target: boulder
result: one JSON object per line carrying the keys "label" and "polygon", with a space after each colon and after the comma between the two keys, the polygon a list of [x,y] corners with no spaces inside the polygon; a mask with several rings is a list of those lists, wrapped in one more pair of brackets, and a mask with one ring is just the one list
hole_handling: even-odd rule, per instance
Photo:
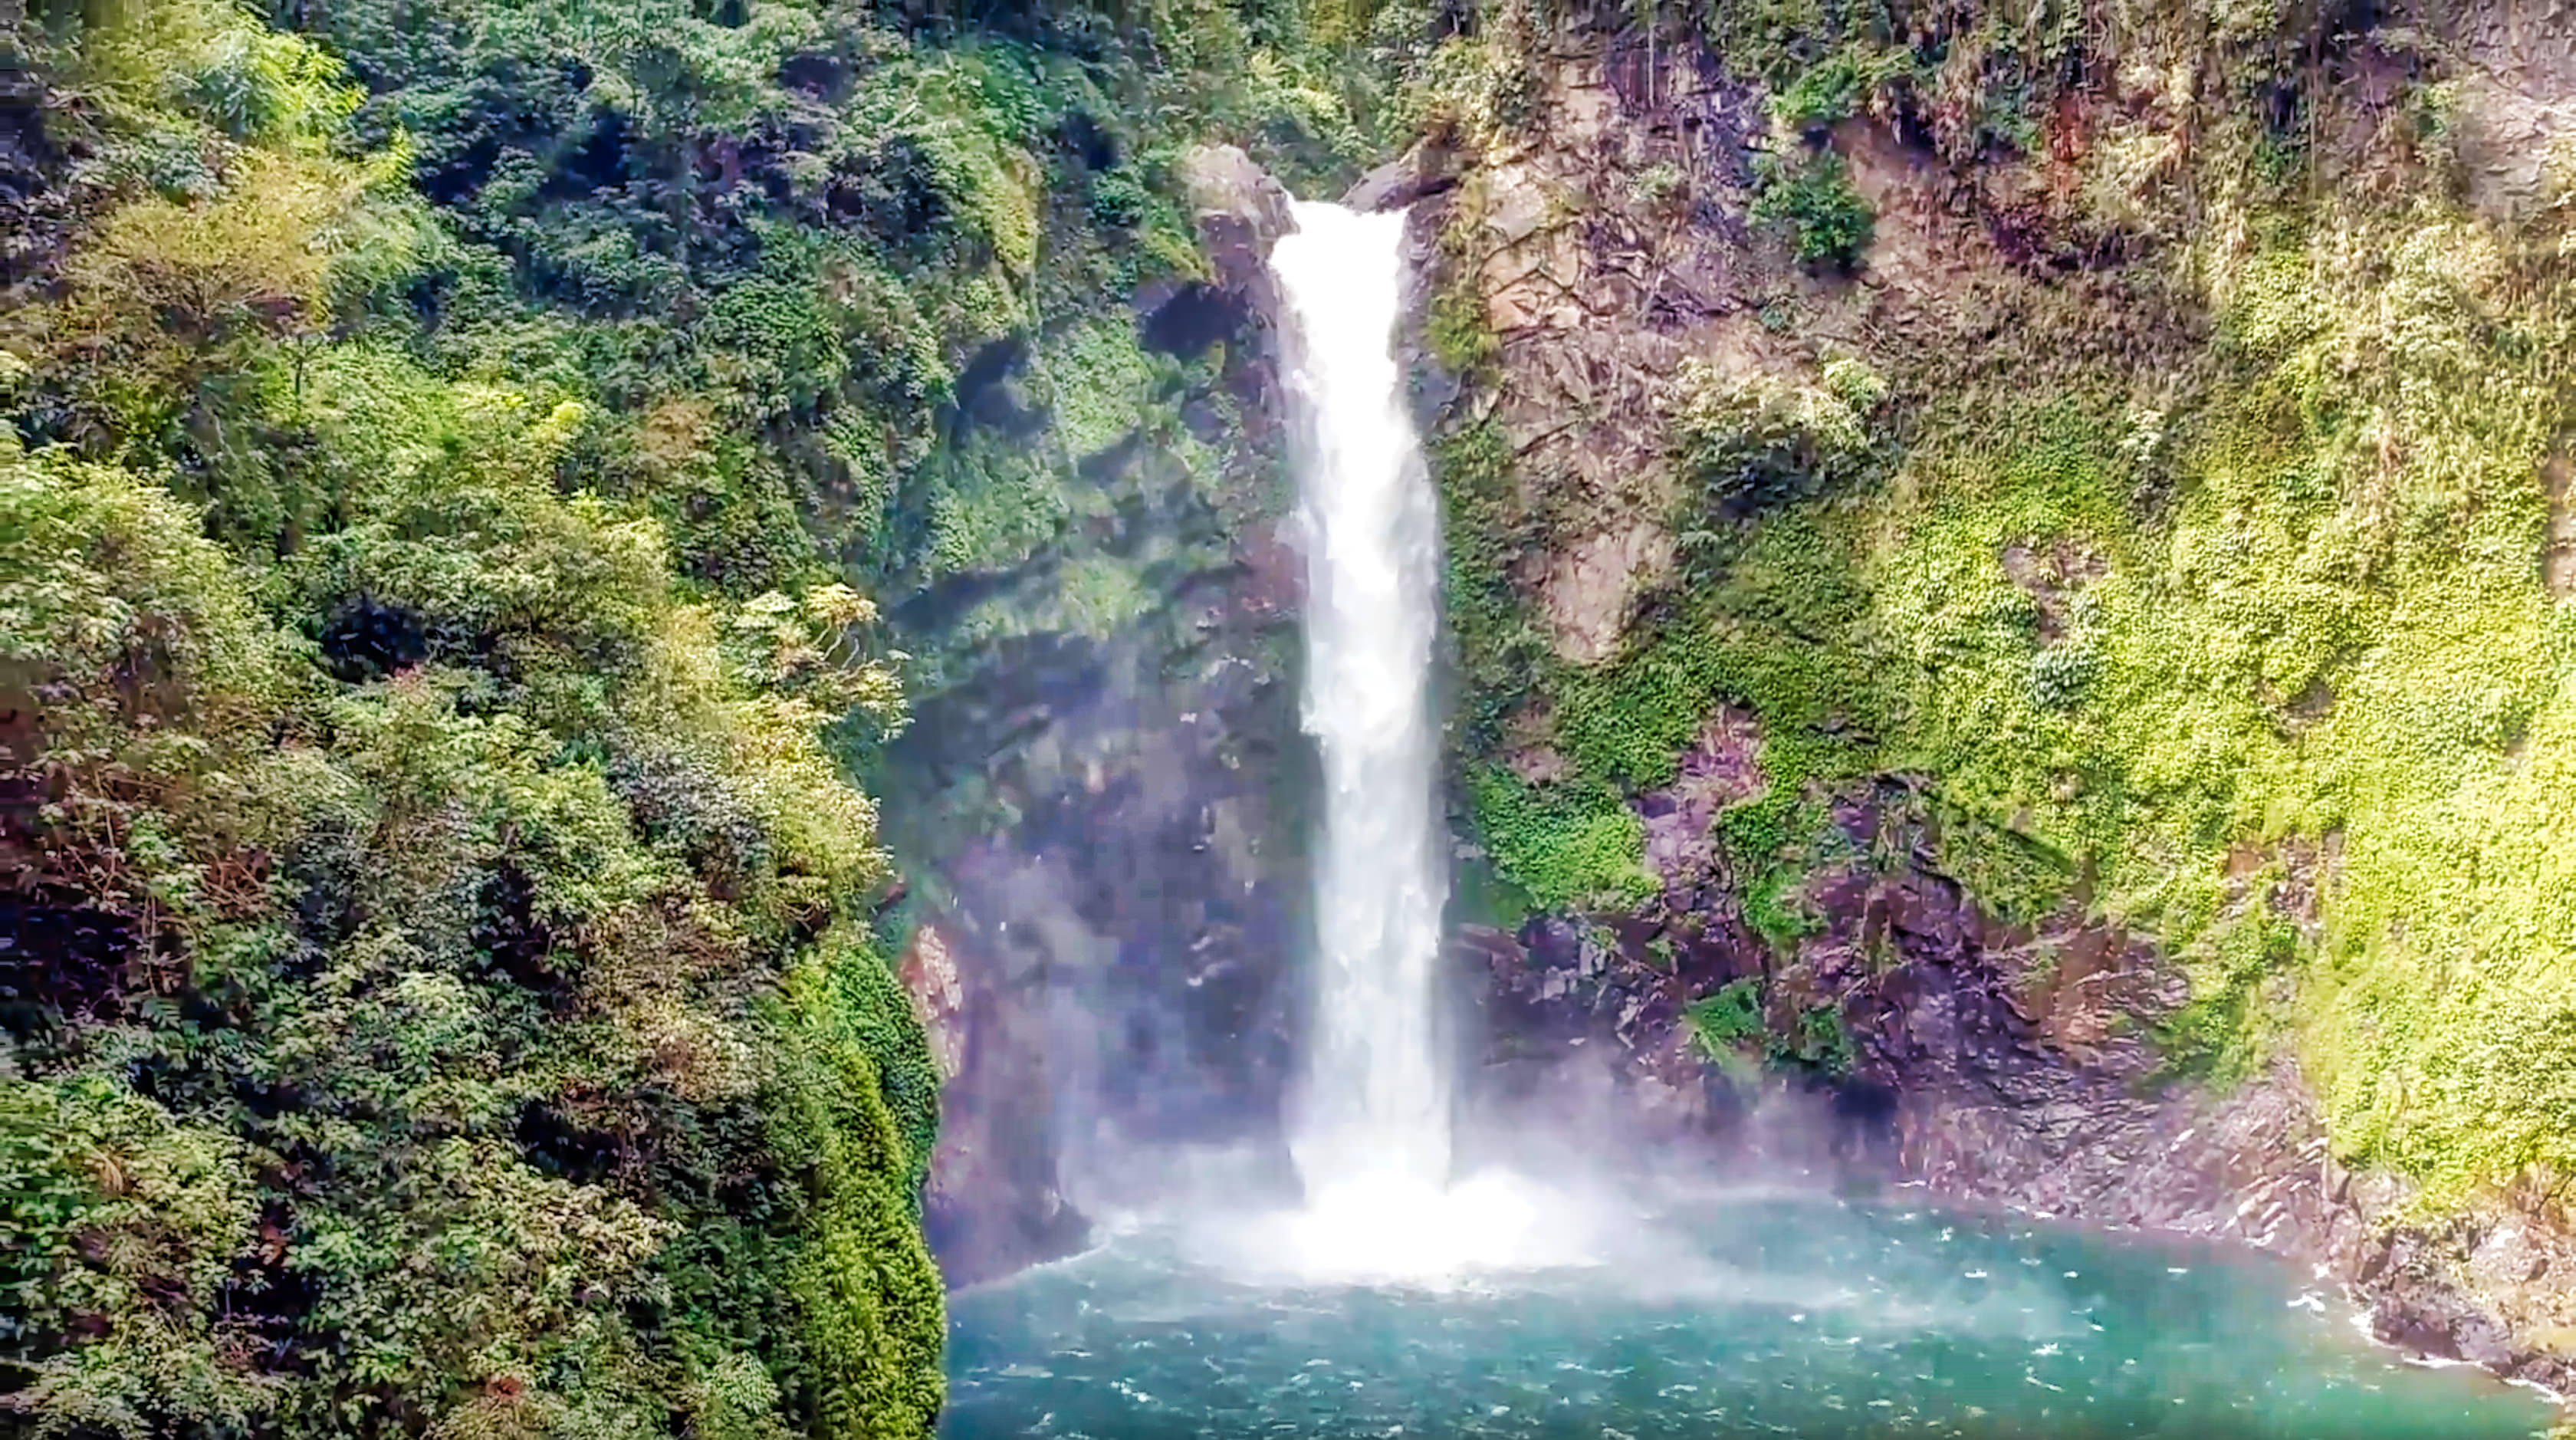
{"label": "boulder", "polygon": [[1425,140],[1395,160],[1371,170],[1345,194],[1340,203],[1347,209],[1366,212],[1400,209],[1453,188],[1460,177],[1461,160],[1454,148]]}
{"label": "boulder", "polygon": [[1196,146],[1183,157],[1183,171],[1197,226],[1213,260],[1219,284],[1253,299],[1264,314],[1276,314],[1275,297],[1267,265],[1270,249],[1279,237],[1297,229],[1290,193],[1237,146]]}

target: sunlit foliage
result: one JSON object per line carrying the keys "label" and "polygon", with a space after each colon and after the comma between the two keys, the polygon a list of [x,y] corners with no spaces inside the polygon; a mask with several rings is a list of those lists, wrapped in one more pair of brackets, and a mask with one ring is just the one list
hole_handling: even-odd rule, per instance
{"label": "sunlit foliage", "polygon": [[[996,640],[1049,631],[1105,638],[1151,611],[1172,547],[1104,545],[1116,516],[1212,503],[1231,463],[1223,356],[1145,346],[1136,301],[1206,273],[1175,174],[1183,144],[1232,138],[1308,189],[1344,182],[1378,152],[1392,106],[1367,66],[1326,63],[1444,19],[1200,0],[1136,7],[881,5],[816,0],[310,4],[35,5],[0,46],[43,100],[12,158],[49,227],[12,242],[0,351],[0,863],[11,948],[0,956],[1,1405],[36,1434],[924,1435],[940,1402],[941,1300],[918,1227],[938,1082],[874,920],[891,876],[872,804],[850,781],[907,723],[906,683],[950,683]],[[907,657],[890,612],[928,588],[1010,572],[1036,582],[986,594]]]}
{"label": "sunlit foliage", "polygon": [[870,806],[826,751],[826,729],[882,738],[902,726],[905,703],[869,599],[823,579],[795,510],[772,519],[777,585],[727,594],[674,564],[688,522],[599,493],[596,392],[577,370],[438,358],[398,299],[457,247],[411,190],[406,139],[366,147],[342,128],[363,102],[325,52],[221,4],[155,6],[34,37],[62,97],[60,140],[89,158],[56,178],[85,216],[39,295],[4,318],[11,427],[0,442],[0,843],[8,949],[0,958],[0,1403],[33,1435],[626,1433],[924,1435],[940,1401],[941,1297],[917,1225],[937,1088],[923,1036],[866,921],[889,873]]}

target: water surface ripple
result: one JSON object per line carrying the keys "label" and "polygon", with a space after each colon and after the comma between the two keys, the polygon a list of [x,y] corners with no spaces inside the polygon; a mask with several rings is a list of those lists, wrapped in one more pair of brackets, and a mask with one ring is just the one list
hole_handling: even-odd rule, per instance
{"label": "water surface ripple", "polygon": [[1185,1234],[1144,1228],[1084,1256],[954,1298],[949,1437],[1475,1437],[1517,1440],[1727,1440],[1731,1437],[2190,1437],[2194,1440],[2498,1440],[2544,1434],[2550,1412],[2540,1399],[2472,1371],[2413,1367],[2361,1340],[2341,1302],[2252,1257],[1992,1220],[1777,1197],[1702,1200],[1653,1224],[1657,1258],[1454,1281],[1436,1288],[1255,1282],[1200,1265]]}

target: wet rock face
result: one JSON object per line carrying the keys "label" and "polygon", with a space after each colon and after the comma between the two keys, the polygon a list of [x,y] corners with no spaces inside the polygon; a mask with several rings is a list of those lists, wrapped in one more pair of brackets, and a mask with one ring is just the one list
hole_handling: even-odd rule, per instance
{"label": "wet rock face", "polygon": [[[1278,805],[1279,777],[1301,770],[1293,686],[1237,648],[1238,634],[1193,654],[1146,645],[1032,647],[1011,670],[923,707],[897,761],[906,773],[936,778],[944,795],[988,794],[993,820],[972,838],[924,838],[914,848],[936,854],[937,917],[917,930],[902,970],[947,1079],[926,1212],[934,1248],[953,1283],[988,1278],[1077,1249],[1088,1233],[1078,1210],[1087,1179],[1115,1170],[1129,1146],[1274,1134],[1293,1045],[1288,979],[1306,894],[1301,817]],[[1204,619],[1223,634],[1221,589]]]}
{"label": "wet rock face", "polygon": [[[2548,203],[2550,158],[2576,129],[2576,37],[2562,17],[2499,0],[2469,0],[2448,17],[2464,70],[2459,150],[2470,199],[2489,214],[2514,217]],[[2391,56],[2390,73],[2403,73]]]}
{"label": "wet rock face", "polygon": [[1644,824],[1647,868],[1668,884],[1682,883],[1707,873],[1717,861],[1713,828],[1720,813],[1734,804],[1758,798],[1768,787],[1760,768],[1761,739],[1758,727],[1750,714],[1729,706],[1712,717],[1680,760],[1675,784],[1642,798],[1639,808]]}
{"label": "wet rock face", "polygon": [[1281,313],[1275,283],[1268,270],[1268,253],[1279,237],[1296,231],[1291,194],[1238,147],[1222,145],[1195,147],[1182,158],[1183,179],[1193,207],[1195,223],[1207,247],[1221,288],[1247,299],[1252,313],[1272,318]]}
{"label": "wet rock face", "polygon": [[[900,969],[943,1071],[942,1125],[926,1196],[926,1229],[949,1281],[970,1284],[1068,1253],[1086,1243],[1085,1197],[1115,1191],[1133,1151],[1167,1142],[1274,1138],[1294,1042],[1288,978],[1306,911],[1306,749],[1299,731],[1293,665],[1299,566],[1262,499],[1282,436],[1267,248],[1294,225],[1285,191],[1236,150],[1207,149],[1187,162],[1216,280],[1149,287],[1135,298],[1140,341],[1185,356],[1223,344],[1231,415],[1184,410],[1177,418],[1227,461],[1218,491],[1146,516],[1119,515],[1112,548],[1192,557],[1143,571],[1159,602],[1109,635],[1038,634],[991,644],[958,663],[942,689],[916,699],[915,721],[882,768],[888,838],[915,880],[915,932]],[[997,595],[1044,597],[1063,581],[1042,555],[1018,572],[961,579],[960,595],[928,594],[911,603],[924,616]],[[1013,390],[1019,356],[997,354],[968,421],[1009,430],[1026,412]]]}
{"label": "wet rock face", "polygon": [[925,1197],[925,1231],[950,1284],[970,1284],[1069,1253],[1085,1242],[1089,1227],[1060,1193],[1040,1110],[992,1102],[1018,1092],[1043,1093],[1045,1050],[1037,1030],[1044,1017],[1031,1014],[1013,986],[987,983],[980,956],[947,938],[941,926],[927,924],[917,931],[898,971],[929,1031],[943,1086],[943,1121]]}
{"label": "wet rock face", "polygon": [[1342,196],[1340,203],[1350,210],[1369,212],[1402,209],[1455,187],[1460,174],[1462,160],[1451,145],[1437,138],[1419,142],[1403,156],[1369,172]]}

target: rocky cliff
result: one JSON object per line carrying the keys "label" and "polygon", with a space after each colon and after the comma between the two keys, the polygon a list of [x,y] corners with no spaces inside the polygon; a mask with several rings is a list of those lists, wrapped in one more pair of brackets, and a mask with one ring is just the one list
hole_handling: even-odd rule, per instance
{"label": "rocky cliff", "polygon": [[[918,703],[918,722],[883,763],[891,837],[921,883],[903,903],[917,921],[902,973],[929,1028],[946,1083],[925,1219],[946,1275],[964,1284],[1067,1253],[1088,1240],[1083,1192],[1130,1200],[1119,1173],[1131,1151],[1176,1143],[1274,1139],[1297,1018],[1288,980],[1307,907],[1305,792],[1312,763],[1298,728],[1294,665],[1299,566],[1282,535],[1285,482],[1267,247],[1292,224],[1281,185],[1230,146],[1192,152],[1186,175],[1211,267],[1207,279],[1140,291],[1132,321],[1149,351],[1203,367],[1203,379],[1084,461],[1086,481],[1123,497],[1115,513],[1028,564],[920,598],[912,631],[951,648],[949,685]],[[1016,390],[1025,355],[996,365],[974,424],[1035,440],[1063,427]],[[1137,606],[1090,622],[1058,612],[1094,565],[1131,575]],[[1151,428],[1167,413],[1186,439]]]}
{"label": "rocky cliff", "polygon": [[1459,843],[1484,911],[1458,948],[1484,999],[1490,1105],[1564,1107],[1605,1075],[1643,1131],[2079,1220],[2220,1235],[2301,1257],[2356,1287],[2390,1341],[2559,1385],[2569,1377],[2568,1123],[2554,1101],[2569,1016],[2550,820],[2567,806],[2559,474],[2570,377],[2553,357],[2568,277],[2556,229],[2567,109],[2564,32],[2496,6],[2410,17],[2291,13],[2231,30],[2149,11],[2093,32],[1898,7],[1890,28],[1527,18],[1458,38],[1434,119],[1441,186],[1414,210],[1423,273],[1419,384],[1449,514]]}
{"label": "rocky cliff", "polygon": [[[1460,971],[1484,1021],[1483,1107],[1622,1120],[1620,1133],[2083,1221],[2218,1236],[2295,1255],[2354,1285],[2390,1341],[2556,1384],[2567,1379],[2569,1224],[2558,1199],[2576,1143],[2554,1080],[2576,1056],[2559,949],[2576,880],[2548,829],[2569,798],[2566,620],[2565,45],[2505,6],[2408,15],[2297,11],[2207,25],[2177,5],[2090,27],[2015,8],[1677,19],[1505,5],[1437,16],[1383,60],[1420,143],[1349,196],[1414,215],[1416,396],[1446,503]],[[1075,463],[1115,504],[1043,553],[923,592],[899,618],[936,651],[919,724],[886,765],[890,832],[916,879],[904,972],[949,1083],[928,1219],[952,1279],[994,1274],[1081,1243],[1085,1188],[1112,1196],[1134,1145],[1277,1134],[1306,884],[1276,388],[1261,257],[1283,197],[1238,155],[1203,151],[1190,168],[1209,277],[1136,296],[1136,334],[1189,371],[1165,425],[1102,429]],[[1004,348],[960,377],[960,413],[1002,444],[1062,431],[1041,357]],[[1066,611],[1113,573],[1163,600]]]}

